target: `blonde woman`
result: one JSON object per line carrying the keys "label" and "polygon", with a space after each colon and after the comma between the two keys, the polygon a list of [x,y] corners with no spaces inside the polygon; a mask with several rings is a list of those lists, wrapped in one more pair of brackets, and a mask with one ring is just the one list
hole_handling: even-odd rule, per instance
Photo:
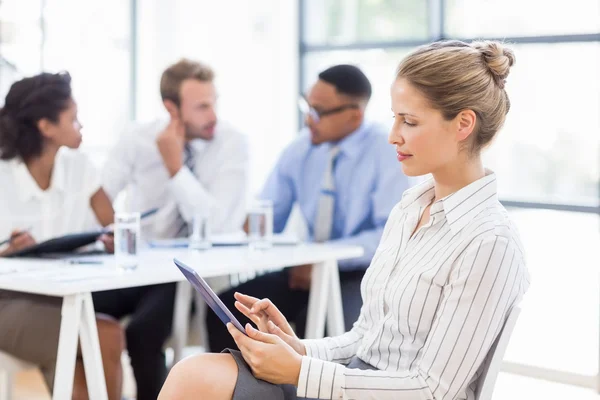
{"label": "blonde woman", "polygon": [[247,398],[278,399],[314,398],[325,399],[473,399],[484,359],[512,308],[520,301],[529,284],[523,253],[518,235],[497,197],[495,174],[483,167],[480,154],[501,128],[510,107],[504,83],[515,60],[513,52],[501,43],[449,41],[431,44],[417,49],[400,63],[391,90],[392,109],[395,121],[388,140],[395,146],[404,174],[411,176],[431,174],[430,179],[405,193],[390,215],[378,249],[362,282],[361,290],[364,303],[360,316],[351,331],[341,336],[316,340],[298,340],[283,316],[268,299],[260,300],[236,293],[236,307],[256,323],[260,331],[246,325],[247,337],[230,325],[228,329],[242,352],[200,355],[182,361],[172,370],[159,399],[243,399]]}

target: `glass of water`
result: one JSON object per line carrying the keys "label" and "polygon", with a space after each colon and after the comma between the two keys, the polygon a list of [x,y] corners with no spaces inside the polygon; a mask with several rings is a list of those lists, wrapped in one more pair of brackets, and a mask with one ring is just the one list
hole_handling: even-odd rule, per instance
{"label": "glass of water", "polygon": [[206,250],[212,247],[212,244],[210,238],[210,231],[209,218],[207,214],[203,212],[198,212],[194,214],[192,224],[191,234],[189,238],[189,243],[188,247],[193,250]]}
{"label": "glass of water", "polygon": [[272,247],[273,227],[273,203],[269,200],[256,200],[251,205],[248,214],[248,238],[250,250],[265,250]]}
{"label": "glass of water", "polygon": [[115,214],[114,232],[115,258],[117,268],[123,271],[131,271],[137,268],[139,261],[139,256],[138,249],[140,238],[140,213],[136,212],[120,212]]}

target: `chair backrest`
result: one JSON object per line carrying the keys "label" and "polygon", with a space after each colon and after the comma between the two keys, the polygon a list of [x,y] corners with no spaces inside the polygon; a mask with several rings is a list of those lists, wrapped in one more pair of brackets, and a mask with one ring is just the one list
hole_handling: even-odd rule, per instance
{"label": "chair backrest", "polygon": [[521,310],[517,307],[513,308],[504,324],[504,325],[489,351],[478,383],[475,395],[475,400],[491,400],[493,391],[509,341]]}

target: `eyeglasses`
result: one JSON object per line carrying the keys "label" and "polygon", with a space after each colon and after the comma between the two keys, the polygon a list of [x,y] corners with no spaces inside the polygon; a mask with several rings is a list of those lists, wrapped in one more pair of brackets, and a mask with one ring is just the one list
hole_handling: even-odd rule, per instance
{"label": "eyeglasses", "polygon": [[302,113],[311,117],[314,122],[317,123],[324,117],[338,113],[339,113],[348,109],[355,109],[359,108],[359,104],[347,104],[336,107],[328,110],[324,110],[320,111],[310,106],[310,105],[305,98],[301,96],[298,101],[299,108]]}

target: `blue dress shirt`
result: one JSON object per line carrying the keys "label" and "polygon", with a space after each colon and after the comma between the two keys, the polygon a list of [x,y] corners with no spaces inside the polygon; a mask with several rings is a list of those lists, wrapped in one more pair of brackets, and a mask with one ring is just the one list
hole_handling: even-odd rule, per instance
{"label": "blue dress shirt", "polygon": [[403,193],[409,186],[409,180],[403,173],[397,158],[395,148],[387,142],[387,133],[384,128],[376,124],[365,122],[361,127],[338,143],[326,143],[319,145],[312,145],[307,128],[300,133],[299,137],[286,148],[264,186],[260,198],[272,200],[274,208],[274,232],[279,233],[284,229],[294,203],[298,203],[300,210],[308,228],[309,240],[313,238],[315,221],[323,176],[329,160],[329,152],[332,146],[339,145],[340,151],[335,161],[334,178],[336,191],[332,230],[329,243],[363,246],[365,252],[362,257],[349,260],[340,260],[339,265],[341,270],[366,269],[369,265],[377,247],[388,216],[395,204],[399,202]]}

